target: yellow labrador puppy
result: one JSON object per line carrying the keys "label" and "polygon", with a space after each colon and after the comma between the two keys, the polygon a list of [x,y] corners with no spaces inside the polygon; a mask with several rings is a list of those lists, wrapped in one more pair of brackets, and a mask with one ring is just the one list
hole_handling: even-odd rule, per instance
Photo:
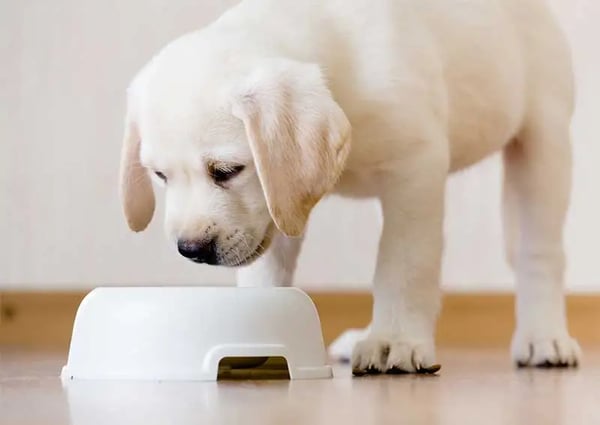
{"label": "yellow labrador puppy", "polygon": [[331,192],[353,197],[374,196],[381,200],[384,222],[374,279],[374,311],[369,334],[355,345],[352,360],[355,371],[421,371],[435,364],[434,329],[440,302],[439,287],[445,181],[447,176],[500,150],[504,152],[507,247],[518,280],[517,325],[512,344],[512,356],[519,365],[577,365],[580,349],[568,333],[563,296],[564,259],[562,229],[569,199],[571,164],[569,128],[573,107],[573,80],[569,47],[544,0],[244,0],[209,26],[171,42],[140,71],[130,86],[122,157],[121,190],[125,214],[132,230],[142,231],[152,219],[154,204],[151,175],[166,187],[166,228],[182,255],[195,262],[240,267],[239,280],[242,285],[288,285],[291,281],[304,229],[313,206]]}

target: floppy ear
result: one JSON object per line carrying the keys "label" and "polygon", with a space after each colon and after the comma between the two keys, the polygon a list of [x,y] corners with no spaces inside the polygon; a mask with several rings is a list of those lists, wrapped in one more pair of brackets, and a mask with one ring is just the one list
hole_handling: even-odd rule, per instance
{"label": "floppy ear", "polygon": [[141,141],[136,123],[132,116],[131,108],[127,113],[126,118],[124,135],[122,148],[120,170],[120,195],[123,209],[130,229],[137,232],[144,230],[151,220],[154,212],[155,202],[153,190],[151,181],[146,169],[140,164],[140,151]]}
{"label": "floppy ear", "polygon": [[281,60],[272,60],[255,70],[235,93],[232,111],[234,115],[243,121],[259,177],[271,216],[279,230],[288,236],[300,236],[303,232],[310,212],[316,203],[333,188],[343,170],[350,147],[350,125],[343,111],[334,100],[317,65]]}

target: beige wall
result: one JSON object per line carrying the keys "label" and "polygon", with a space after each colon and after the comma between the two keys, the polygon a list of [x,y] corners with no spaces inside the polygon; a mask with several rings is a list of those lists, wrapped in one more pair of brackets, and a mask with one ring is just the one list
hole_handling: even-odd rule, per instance
{"label": "beige wall", "polygon": [[[0,9],[0,287],[88,287],[99,284],[192,283],[232,283],[231,271],[193,265],[179,258],[164,241],[160,213],[148,232],[136,236],[127,231],[115,193],[125,88],[130,77],[160,46],[182,33],[206,23],[236,1],[200,0],[129,0],[125,1],[55,0],[1,0]],[[580,95],[574,129],[576,156],[575,192],[567,235],[570,258],[569,284],[572,289],[600,290],[600,276],[597,272],[600,210],[599,169],[600,51],[596,43],[600,38],[600,3],[594,0],[583,1],[553,0],[574,44]],[[453,179],[449,187],[447,231],[448,237],[444,279],[454,290],[508,288],[511,278],[503,262],[499,208],[499,163],[495,158]],[[314,287],[328,281],[339,287],[366,286],[372,274],[380,224],[377,205],[329,199],[317,208],[312,220],[297,279],[301,286]]]}

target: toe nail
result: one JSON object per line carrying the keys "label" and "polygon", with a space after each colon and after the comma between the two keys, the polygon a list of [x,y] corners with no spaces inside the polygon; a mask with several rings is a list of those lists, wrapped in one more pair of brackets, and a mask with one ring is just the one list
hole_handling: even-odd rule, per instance
{"label": "toe nail", "polygon": [[410,373],[402,369],[396,367],[392,367],[392,368],[387,369],[386,374],[396,375],[407,374]]}
{"label": "toe nail", "polygon": [[425,374],[434,374],[438,372],[441,368],[441,366],[440,364],[436,364],[428,367],[422,367],[418,369],[417,370],[418,373]]}
{"label": "toe nail", "polygon": [[356,368],[352,370],[352,374],[357,377],[364,376],[366,374],[366,370]]}
{"label": "toe nail", "polygon": [[372,366],[370,366],[366,371],[367,374],[372,375],[380,374],[381,372],[380,370]]}

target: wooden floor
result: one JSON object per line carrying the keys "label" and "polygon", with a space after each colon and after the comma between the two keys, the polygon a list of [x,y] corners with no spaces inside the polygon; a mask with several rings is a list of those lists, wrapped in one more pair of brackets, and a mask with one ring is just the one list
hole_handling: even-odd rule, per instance
{"label": "wooden floor", "polygon": [[440,351],[438,358],[443,366],[440,376],[379,376],[351,378],[348,366],[336,366],[334,380],[304,381],[225,381],[201,383],[112,383],[72,382],[64,389],[57,376],[65,360],[64,355],[40,352],[27,352],[5,349],[0,351],[0,425],[61,424],[145,424],[207,424],[281,425],[308,424],[417,424],[421,425],[470,424],[517,424],[570,425],[600,423],[600,351],[587,351],[584,364],[579,370],[516,370],[510,365],[505,351],[462,350]]}

